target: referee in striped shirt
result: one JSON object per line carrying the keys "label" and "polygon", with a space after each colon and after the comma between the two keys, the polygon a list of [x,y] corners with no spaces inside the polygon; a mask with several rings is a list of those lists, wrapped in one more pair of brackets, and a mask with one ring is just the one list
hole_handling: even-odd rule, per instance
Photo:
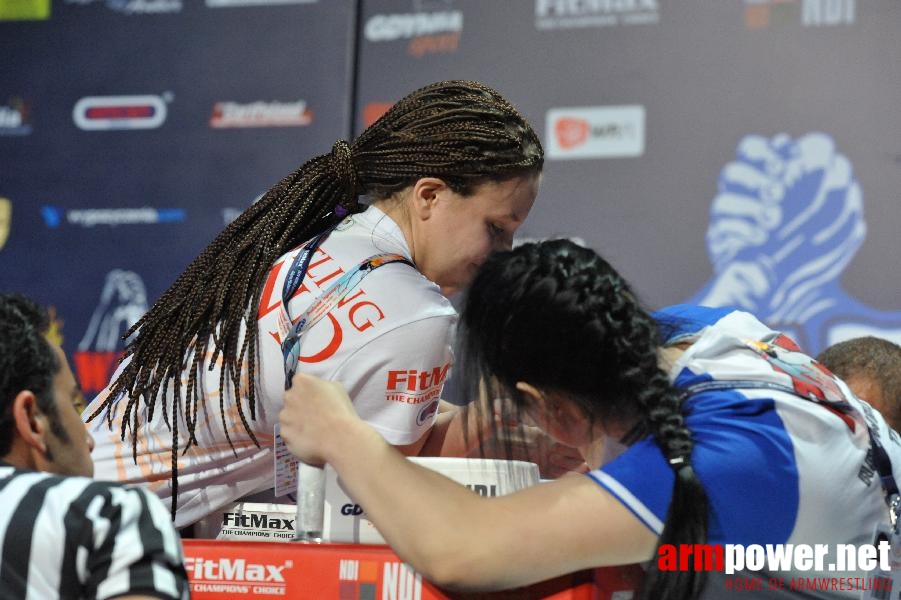
{"label": "referee in striped shirt", "polygon": [[23,295],[0,295],[0,545],[0,599],[144,599],[148,598],[183,599],[189,595],[180,540],[160,499],[142,489],[93,480],[92,444],[78,413],[84,401],[62,349],[47,338],[48,320],[45,313]]}

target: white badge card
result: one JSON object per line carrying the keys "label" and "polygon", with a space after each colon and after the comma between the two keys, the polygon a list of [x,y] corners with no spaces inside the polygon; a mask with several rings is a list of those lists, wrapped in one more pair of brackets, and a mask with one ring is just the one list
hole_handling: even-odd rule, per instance
{"label": "white badge card", "polygon": [[872,543],[877,551],[877,568],[869,573],[868,581],[860,596],[862,600],[898,600],[901,596],[901,535],[895,533],[890,525],[882,523],[876,526]]}

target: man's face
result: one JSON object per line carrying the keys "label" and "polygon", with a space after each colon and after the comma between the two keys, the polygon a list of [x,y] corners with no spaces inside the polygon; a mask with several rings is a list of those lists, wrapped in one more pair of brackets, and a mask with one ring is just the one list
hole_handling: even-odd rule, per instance
{"label": "man's face", "polygon": [[[92,439],[80,417],[80,412],[84,405],[84,399],[63,351],[58,345],[50,343],[61,367],[54,376],[52,392],[58,427],[50,427],[46,438],[48,463],[45,470],[62,475],[76,475],[93,477],[93,464],[90,454],[94,446]],[[47,415],[52,422],[53,416]]]}

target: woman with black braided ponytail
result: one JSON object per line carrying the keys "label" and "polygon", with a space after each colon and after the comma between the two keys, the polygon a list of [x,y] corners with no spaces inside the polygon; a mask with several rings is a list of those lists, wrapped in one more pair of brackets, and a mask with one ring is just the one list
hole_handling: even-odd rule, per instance
{"label": "woman with black braided ponytail", "polygon": [[[588,567],[648,563],[640,595],[645,600],[729,599],[751,584],[753,598],[797,598],[797,578],[807,598],[860,597],[860,588],[809,589],[809,581],[868,576],[865,570],[830,573],[840,544],[872,544],[875,526],[889,523],[888,501],[893,473],[874,475],[871,440],[881,440],[890,464],[901,465],[901,439],[889,429],[883,418],[787,338],[742,311],[681,305],[648,314],[623,278],[595,252],[563,239],[525,245],[489,258],[471,284],[462,316],[464,381],[507,396],[512,412],[501,421],[530,419],[555,439],[580,449],[592,469],[587,476],[571,475],[498,498],[483,498],[399,456],[355,416],[340,385],[303,375],[296,376],[281,413],[282,433],[290,450],[307,463],[332,463],[349,491],[400,557],[431,581],[453,589],[488,590],[518,587]],[[829,550],[818,562],[770,563],[763,549],[806,545]],[[741,558],[734,573],[724,573],[724,551]],[[743,571],[746,553],[757,545],[752,569]]]}
{"label": "woman with black braided ponytail", "polygon": [[96,442],[94,457],[98,478],[147,483],[163,498],[172,498],[173,518],[181,528],[238,499],[261,493],[272,499],[274,427],[288,373],[298,370],[342,382],[353,396],[358,412],[390,442],[408,455],[462,452],[460,438],[447,434],[454,413],[437,415],[442,386],[452,362],[451,343],[457,315],[446,297],[465,286],[490,252],[507,249],[536,198],[544,151],[535,132],[519,112],[494,89],[471,81],[445,81],[426,86],[401,99],[353,142],[338,141],[329,153],[310,159],[268,191],[211,242],[127,335],[135,334],[112,381],[86,410]]}

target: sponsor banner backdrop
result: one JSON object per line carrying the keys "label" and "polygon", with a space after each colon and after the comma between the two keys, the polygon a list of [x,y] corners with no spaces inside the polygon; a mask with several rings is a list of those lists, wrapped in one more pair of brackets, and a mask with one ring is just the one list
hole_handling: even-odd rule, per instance
{"label": "sponsor banner backdrop", "polygon": [[631,280],[649,307],[690,300],[744,306],[790,334],[811,354],[840,339],[870,333],[901,341],[901,301],[890,282],[898,279],[894,242],[901,225],[901,121],[895,108],[901,104],[901,4],[895,0],[742,0],[727,2],[652,0],[574,2],[569,0],[231,0],[30,0],[0,13],[0,48],[6,60],[0,74],[0,289],[22,290],[56,307],[66,350],[102,365],[121,345],[106,342],[149,306],[205,243],[260,194],[303,161],[380,116],[391,103],[416,87],[439,79],[470,78],[491,83],[522,109],[544,139],[548,157],[541,197],[521,232],[522,237],[572,236],[599,250]]}
{"label": "sponsor banner backdrop", "polygon": [[0,48],[5,60],[0,75],[0,291],[20,290],[55,308],[60,331],[87,396],[104,386],[123,345],[119,337],[144,313],[194,257],[228,223],[270,187],[308,158],[329,151],[335,140],[350,135],[352,70],[356,2],[351,0],[59,0],[17,2],[18,11],[0,11]]}
{"label": "sponsor banner backdrop", "polygon": [[599,251],[629,278],[650,308],[686,301],[740,305],[792,335],[808,351],[815,354],[837,340],[870,333],[901,342],[901,299],[893,282],[899,280],[896,237],[901,228],[901,119],[896,108],[901,102],[901,3],[892,0],[736,0],[729,2],[666,0],[592,1],[553,0],[362,0],[359,75],[355,130],[359,130],[410,89],[437,79],[476,78],[496,87],[524,112],[541,134],[548,158],[539,200],[520,232],[522,238],[565,236],[579,239]]}

